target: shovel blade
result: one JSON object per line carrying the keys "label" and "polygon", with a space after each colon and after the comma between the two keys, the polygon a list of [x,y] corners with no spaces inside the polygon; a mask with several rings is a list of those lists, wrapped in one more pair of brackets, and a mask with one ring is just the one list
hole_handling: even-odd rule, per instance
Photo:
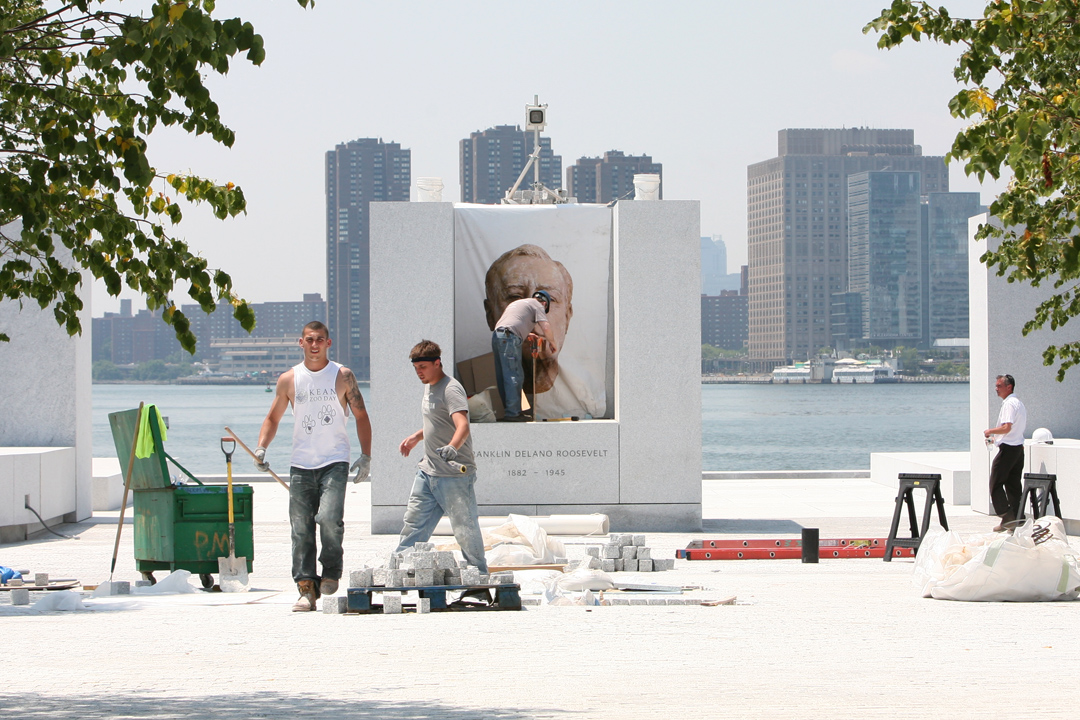
{"label": "shovel blade", "polygon": [[231,555],[227,557],[219,557],[219,586],[222,592],[232,593],[249,591],[249,579],[246,558],[238,558]]}

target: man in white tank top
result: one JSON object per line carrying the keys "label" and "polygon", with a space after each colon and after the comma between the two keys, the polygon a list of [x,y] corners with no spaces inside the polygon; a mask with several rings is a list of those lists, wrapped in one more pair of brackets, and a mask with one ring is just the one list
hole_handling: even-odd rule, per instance
{"label": "man in white tank top", "polygon": [[[353,483],[368,479],[370,467],[371,427],[365,404],[352,371],[325,356],[332,343],[326,325],[317,321],[305,325],[299,342],[305,359],[278,378],[274,400],[260,431],[255,464],[261,472],[270,470],[265,453],[287,408],[293,406],[294,421],[290,481],[290,517],[292,544],[292,573],[300,595],[292,611],[313,611],[319,595],[336,593],[343,570],[342,553],[345,488],[349,473],[350,445],[347,429],[347,420],[350,409],[356,421],[356,434],[362,450],[361,458],[353,464]],[[316,569],[316,524],[319,529],[321,574]]]}

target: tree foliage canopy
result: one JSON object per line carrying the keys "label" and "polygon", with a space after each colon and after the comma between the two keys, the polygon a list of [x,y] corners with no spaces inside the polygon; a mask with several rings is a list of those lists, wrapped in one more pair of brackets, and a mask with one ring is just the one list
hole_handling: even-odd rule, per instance
{"label": "tree foliage canopy", "polygon": [[[142,293],[150,310],[160,308],[185,349],[193,352],[196,338],[171,296],[178,281],[189,283],[189,295],[208,313],[222,297],[232,303],[236,319],[249,331],[255,324],[252,309],[234,294],[228,273],[208,268],[206,261],[170,232],[183,216],[178,200],[205,204],[222,220],[246,209],[241,188],[184,173],[158,171],[147,156],[148,138],[157,126],[177,126],[194,135],[207,135],[227,147],[234,139],[204,83],[204,73],[226,74],[238,52],[256,66],[264,59],[263,41],[250,24],[238,18],[216,19],[214,0],[154,0],[142,15],[117,12],[118,1],[74,0],[60,3],[37,0],[0,0],[0,228],[21,220],[21,233],[0,229],[0,297],[52,306],[56,320],[72,334],[82,331],[77,313],[84,307],[77,293],[83,269],[104,282],[109,294],[118,295],[124,284]],[[58,242],[66,248],[74,263],[58,259]],[[305,8],[314,0],[297,0]]]}
{"label": "tree foliage canopy", "polygon": [[[984,253],[981,260],[1011,282],[1024,281],[1036,286],[1045,281],[1055,288],[1051,297],[1040,304],[1033,319],[1024,325],[1024,334],[1046,326],[1056,331],[1080,313],[1080,230],[1076,221],[1080,207],[1080,6],[1079,0],[991,0],[980,18],[953,18],[945,7],[935,8],[925,2],[896,0],[863,30],[878,33],[880,48],[892,48],[907,40],[920,41],[923,37],[963,47],[954,75],[964,87],[948,103],[954,117],[973,121],[956,137],[947,159],[963,160],[966,174],[998,179],[1006,169],[1013,174],[1007,188],[992,203],[989,210],[1005,227],[983,223],[976,238],[1001,237],[998,249]],[[1049,346],[1044,353],[1044,365],[1060,362],[1057,377],[1061,382],[1067,369],[1080,362],[1080,342],[1065,342]]]}

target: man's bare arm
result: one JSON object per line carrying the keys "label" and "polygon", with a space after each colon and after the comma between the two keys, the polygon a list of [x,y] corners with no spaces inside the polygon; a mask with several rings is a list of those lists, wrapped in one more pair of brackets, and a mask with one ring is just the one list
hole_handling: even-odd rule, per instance
{"label": "man's bare arm", "polygon": [[292,399],[293,385],[293,373],[291,369],[279,376],[276,384],[275,395],[268,413],[261,427],[258,442],[259,447],[267,447],[274,438],[281,420]]}
{"label": "man's bare arm", "polygon": [[356,421],[356,432],[363,454],[370,456],[371,452],[371,429],[370,420],[363,397],[353,372],[347,368],[342,368],[339,374],[338,383],[340,395],[344,398],[345,403],[352,413]]}

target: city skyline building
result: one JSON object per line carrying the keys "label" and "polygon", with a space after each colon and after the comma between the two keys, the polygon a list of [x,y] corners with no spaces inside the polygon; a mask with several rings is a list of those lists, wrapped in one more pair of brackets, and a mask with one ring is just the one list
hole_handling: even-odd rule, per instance
{"label": "city skyline building", "polygon": [[701,236],[701,295],[717,296],[726,289],[725,284],[727,272],[727,266],[726,247],[720,235]]}
{"label": "city skyline building", "polygon": [[747,234],[749,298],[749,357],[755,369],[763,371],[810,358],[822,347],[832,347],[832,295],[848,291],[847,177],[856,172],[887,170],[920,172],[922,192],[948,192],[948,174],[942,156],[922,156],[922,147],[914,143],[914,129],[845,128],[841,129],[785,129],[778,131],[778,156],[747,167]]}
{"label": "city skyline building", "polygon": [[385,142],[380,138],[362,138],[338,145],[325,155],[327,323],[333,343],[327,357],[350,368],[359,380],[370,380],[370,323],[369,206],[371,202],[400,201],[407,202],[410,198],[411,174],[411,151],[395,142]]}
{"label": "city skyline building", "polygon": [[848,176],[848,216],[849,276],[848,291],[860,295],[860,336],[874,346],[891,349],[899,345],[908,346],[925,345],[924,320],[923,268],[927,266],[922,239],[921,180],[919,172],[857,172]]}
{"label": "city skyline building", "polygon": [[[518,179],[535,147],[535,139],[533,131],[524,131],[517,125],[502,125],[475,132],[459,142],[459,163],[461,202],[488,204],[498,204]],[[562,157],[553,153],[550,137],[540,136],[541,151],[538,162],[540,183],[555,191],[561,187],[562,167]],[[533,172],[531,168],[519,187],[523,189],[530,187],[533,181]]]}
{"label": "city skyline building", "polygon": [[633,156],[617,150],[606,151],[602,157],[580,157],[574,165],[567,168],[566,175],[566,188],[569,195],[576,198],[579,203],[608,203],[617,199],[634,199],[633,175],[638,174],[657,174],[661,176],[660,198],[663,199],[663,166],[648,155]]}
{"label": "city skyline building", "polygon": [[928,342],[931,346],[939,340],[970,337],[969,326],[969,284],[968,261],[969,246],[968,219],[987,210],[981,203],[980,194],[975,192],[930,193],[922,207],[924,218],[924,233],[927,250],[926,290]]}

